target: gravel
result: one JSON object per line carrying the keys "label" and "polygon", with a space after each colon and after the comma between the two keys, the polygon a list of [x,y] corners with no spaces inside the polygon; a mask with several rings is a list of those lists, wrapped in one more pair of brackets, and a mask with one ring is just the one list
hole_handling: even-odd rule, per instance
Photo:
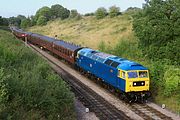
{"label": "gravel", "polygon": [[89,111],[90,112],[86,112],[86,108],[77,98],[75,101],[75,108],[77,115],[77,120],[99,120],[94,113]]}

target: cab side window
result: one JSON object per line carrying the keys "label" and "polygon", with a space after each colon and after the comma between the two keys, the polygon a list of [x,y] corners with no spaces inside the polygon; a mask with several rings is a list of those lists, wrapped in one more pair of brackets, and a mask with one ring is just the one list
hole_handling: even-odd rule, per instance
{"label": "cab side window", "polygon": [[119,69],[118,76],[119,77],[123,79],[127,78],[126,77],[126,73],[124,71],[120,70]]}
{"label": "cab side window", "polygon": [[125,76],[125,72],[122,71],[122,78],[125,79],[126,77]]}

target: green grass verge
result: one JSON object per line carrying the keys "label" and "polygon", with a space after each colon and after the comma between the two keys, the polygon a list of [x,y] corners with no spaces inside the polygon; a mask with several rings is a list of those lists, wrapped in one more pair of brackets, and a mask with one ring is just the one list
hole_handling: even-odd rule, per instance
{"label": "green grass verge", "polygon": [[66,120],[75,119],[76,115],[74,109],[74,95],[71,91],[70,93],[70,89],[67,85],[59,76],[54,73],[45,60],[44,60],[31,51],[29,48],[25,47],[23,43],[19,40],[15,39],[8,31],[0,30],[0,119],[11,119],[15,120],[30,119],[61,119]]}

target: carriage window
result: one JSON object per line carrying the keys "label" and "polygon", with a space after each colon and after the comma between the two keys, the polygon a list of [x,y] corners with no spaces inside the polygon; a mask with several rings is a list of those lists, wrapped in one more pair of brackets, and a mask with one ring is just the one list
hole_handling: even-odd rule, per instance
{"label": "carriage window", "polygon": [[139,71],[139,77],[142,78],[147,78],[148,76],[147,71]]}
{"label": "carriage window", "polygon": [[108,61],[105,61],[105,64],[109,65],[114,61],[110,60],[106,60]]}
{"label": "carriage window", "polygon": [[128,72],[128,78],[138,78],[138,76],[137,71],[130,71],[132,72]]}

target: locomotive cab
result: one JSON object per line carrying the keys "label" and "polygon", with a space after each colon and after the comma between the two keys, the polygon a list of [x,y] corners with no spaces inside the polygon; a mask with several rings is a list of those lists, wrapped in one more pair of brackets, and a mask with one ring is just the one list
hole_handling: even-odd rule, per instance
{"label": "locomotive cab", "polygon": [[149,74],[148,70],[133,70],[127,71],[119,70],[119,76],[120,78],[125,80],[126,82],[125,92],[130,92],[145,91],[149,91]]}
{"label": "locomotive cab", "polygon": [[143,102],[145,100],[150,97],[149,86],[150,82],[149,73],[148,69],[141,65],[134,62],[132,62],[126,61],[125,63],[120,65],[118,69],[118,78],[124,80],[125,82],[125,87],[124,91],[128,94],[126,94],[129,101],[139,101]]}

